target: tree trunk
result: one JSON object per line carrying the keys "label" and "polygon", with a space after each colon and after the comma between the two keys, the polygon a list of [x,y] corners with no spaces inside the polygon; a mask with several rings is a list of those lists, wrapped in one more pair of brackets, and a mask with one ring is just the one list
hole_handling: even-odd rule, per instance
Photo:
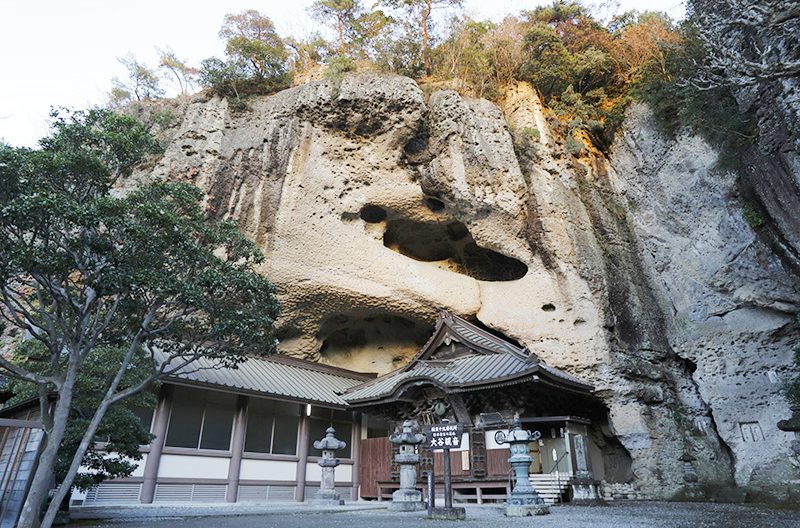
{"label": "tree trunk", "polygon": [[428,44],[429,39],[427,22],[431,12],[432,6],[431,8],[430,0],[427,1],[427,9],[423,11],[422,21],[423,31],[423,62],[426,75],[430,75],[432,71],[429,55]]}
{"label": "tree trunk", "polygon": [[73,480],[79,470],[85,454],[94,438],[97,429],[110,404],[107,396],[100,404],[94,414],[81,440],[81,442],[73,458],[69,469],[48,507],[42,520],[41,524],[41,528],[50,528],[60,508],[60,505],[71,488]]}
{"label": "tree trunk", "polygon": [[343,58],[345,54],[345,45],[343,33],[343,22],[341,17],[337,17],[337,24],[338,36],[340,47],[340,54]]}
{"label": "tree trunk", "polygon": [[30,488],[23,507],[17,528],[35,528],[39,526],[39,515],[42,507],[47,498],[59,449],[66,427],[70,410],[76,374],[70,373],[59,391],[59,395],[53,415],[53,426],[44,439],[45,447],[38,461],[38,465],[33,477]]}

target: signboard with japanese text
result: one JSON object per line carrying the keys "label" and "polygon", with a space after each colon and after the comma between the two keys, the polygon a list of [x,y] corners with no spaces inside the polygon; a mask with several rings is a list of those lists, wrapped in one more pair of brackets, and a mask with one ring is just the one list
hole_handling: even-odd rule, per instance
{"label": "signboard with japanese text", "polygon": [[434,450],[447,449],[456,449],[460,448],[462,439],[464,426],[459,423],[442,423],[430,425],[426,428],[426,441],[429,447]]}

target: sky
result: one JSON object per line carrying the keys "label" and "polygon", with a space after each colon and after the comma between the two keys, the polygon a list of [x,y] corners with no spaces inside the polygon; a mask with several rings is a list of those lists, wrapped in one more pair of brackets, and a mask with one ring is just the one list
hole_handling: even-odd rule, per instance
{"label": "sky", "polygon": [[[15,146],[35,146],[38,139],[47,134],[50,107],[84,108],[105,104],[113,76],[124,77],[124,69],[117,60],[130,53],[152,66],[158,61],[156,47],[173,49],[179,57],[195,65],[207,57],[223,55],[223,44],[217,35],[225,14],[253,8],[267,14],[274,22],[281,35],[305,36],[320,28],[308,15],[307,8],[314,0],[0,0],[0,140]],[[464,0],[465,11],[475,18],[500,21],[505,15],[551,3],[551,0]],[[678,20],[684,16],[683,0],[605,0],[605,13],[632,9],[665,11]],[[364,5],[371,5],[373,0],[366,0]]]}

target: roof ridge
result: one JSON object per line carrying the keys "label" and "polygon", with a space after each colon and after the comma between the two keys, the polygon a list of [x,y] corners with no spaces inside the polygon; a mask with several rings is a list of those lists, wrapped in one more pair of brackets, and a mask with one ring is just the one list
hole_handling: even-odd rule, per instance
{"label": "roof ridge", "polygon": [[317,372],[333,374],[354,379],[367,381],[376,378],[378,374],[372,373],[363,373],[335,366],[312,361],[283,354],[275,354],[266,356],[247,356],[248,359],[254,359],[264,361],[270,361],[298,367]]}

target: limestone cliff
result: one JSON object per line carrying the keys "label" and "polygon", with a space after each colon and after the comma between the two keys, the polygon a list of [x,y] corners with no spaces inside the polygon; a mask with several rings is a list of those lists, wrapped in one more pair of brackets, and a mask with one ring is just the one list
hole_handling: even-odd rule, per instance
{"label": "limestone cliff", "polygon": [[[164,177],[191,180],[209,193],[209,205],[218,215],[233,218],[268,256],[262,270],[277,286],[284,309],[279,325],[282,352],[357,370],[383,373],[402,365],[429,336],[437,311],[446,308],[520,342],[551,364],[592,382],[608,410],[608,422],[594,424],[594,439],[606,462],[597,472],[609,482],[631,481],[643,496],[671,497],[683,485],[681,454],[694,453],[702,482],[785,488],[787,480],[799,478],[788,457],[790,438],[774,426],[786,414],[779,383],[790,372],[790,343],[797,341],[798,282],[743,220],[735,194],[734,175],[714,170],[716,153],[697,137],[662,138],[644,108],[634,108],[609,160],[596,154],[577,160],[566,154],[532,89],[524,84],[511,88],[500,107],[486,101],[465,99],[452,91],[436,91],[427,98],[412,79],[362,74],[315,82],[251,101],[249,109],[235,111],[223,99],[193,100],[180,109],[181,123],[167,133],[171,139],[163,159],[138,178]],[[515,141],[513,130],[539,129],[537,140]]]}

